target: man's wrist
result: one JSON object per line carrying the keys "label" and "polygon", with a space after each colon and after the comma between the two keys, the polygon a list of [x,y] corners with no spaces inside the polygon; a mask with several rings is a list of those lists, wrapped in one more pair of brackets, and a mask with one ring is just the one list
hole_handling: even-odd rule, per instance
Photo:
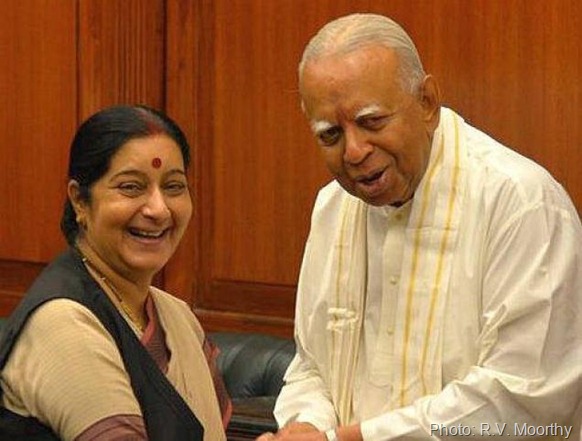
{"label": "man's wrist", "polygon": [[338,441],[337,433],[336,433],[335,429],[330,429],[325,432],[325,434],[327,441]]}

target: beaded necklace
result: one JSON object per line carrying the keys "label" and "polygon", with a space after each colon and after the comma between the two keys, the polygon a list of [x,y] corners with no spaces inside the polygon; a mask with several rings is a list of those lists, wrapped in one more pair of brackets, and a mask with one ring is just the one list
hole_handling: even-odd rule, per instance
{"label": "beaded necklace", "polygon": [[108,280],[106,276],[101,273],[96,267],[83,253],[79,251],[83,263],[94,271],[103,284],[105,284],[114,295],[118,302],[120,306],[132,323],[143,333],[145,329],[145,325],[142,324],[140,320],[138,320],[130,309],[126,304],[114,285]]}

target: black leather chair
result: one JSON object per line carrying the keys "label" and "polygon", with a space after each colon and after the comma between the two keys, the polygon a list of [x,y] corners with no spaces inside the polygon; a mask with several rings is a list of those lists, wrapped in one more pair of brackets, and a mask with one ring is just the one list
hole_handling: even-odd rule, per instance
{"label": "black leather chair", "polygon": [[276,431],[277,426],[272,413],[275,401],[283,385],[283,376],[295,353],[294,340],[267,335],[254,333],[215,332],[208,334],[208,338],[214,342],[220,349],[217,365],[223,376],[224,382],[233,402],[233,415],[227,431],[228,441],[254,440],[256,436],[267,431]]}
{"label": "black leather chair", "polygon": [[233,398],[246,398],[262,396],[277,396],[283,385],[283,376],[295,352],[294,340],[255,333],[215,332],[207,336],[220,348],[220,354],[217,361],[217,366],[223,375],[226,387]]}

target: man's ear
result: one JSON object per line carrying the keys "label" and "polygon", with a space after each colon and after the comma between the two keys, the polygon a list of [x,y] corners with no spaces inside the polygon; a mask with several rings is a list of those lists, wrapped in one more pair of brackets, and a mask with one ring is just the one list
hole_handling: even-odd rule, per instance
{"label": "man's ear", "polygon": [[86,218],[86,211],[87,201],[83,199],[79,183],[76,180],[72,179],[67,183],[67,194],[68,198],[71,203],[76,214],[78,224],[80,218]]}
{"label": "man's ear", "polygon": [[420,89],[420,99],[423,110],[425,123],[428,129],[432,132],[436,129],[439,123],[440,115],[440,108],[441,104],[440,99],[440,89],[436,80],[433,76],[429,74],[423,80]]}

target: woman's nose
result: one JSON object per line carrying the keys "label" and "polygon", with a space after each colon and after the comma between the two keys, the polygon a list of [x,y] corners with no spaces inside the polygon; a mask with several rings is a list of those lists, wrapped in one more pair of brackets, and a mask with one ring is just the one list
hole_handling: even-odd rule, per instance
{"label": "woman's nose", "polygon": [[170,211],[168,206],[166,202],[166,199],[161,189],[155,187],[149,194],[146,202],[143,207],[143,211],[144,215],[154,218],[164,218],[170,215]]}

